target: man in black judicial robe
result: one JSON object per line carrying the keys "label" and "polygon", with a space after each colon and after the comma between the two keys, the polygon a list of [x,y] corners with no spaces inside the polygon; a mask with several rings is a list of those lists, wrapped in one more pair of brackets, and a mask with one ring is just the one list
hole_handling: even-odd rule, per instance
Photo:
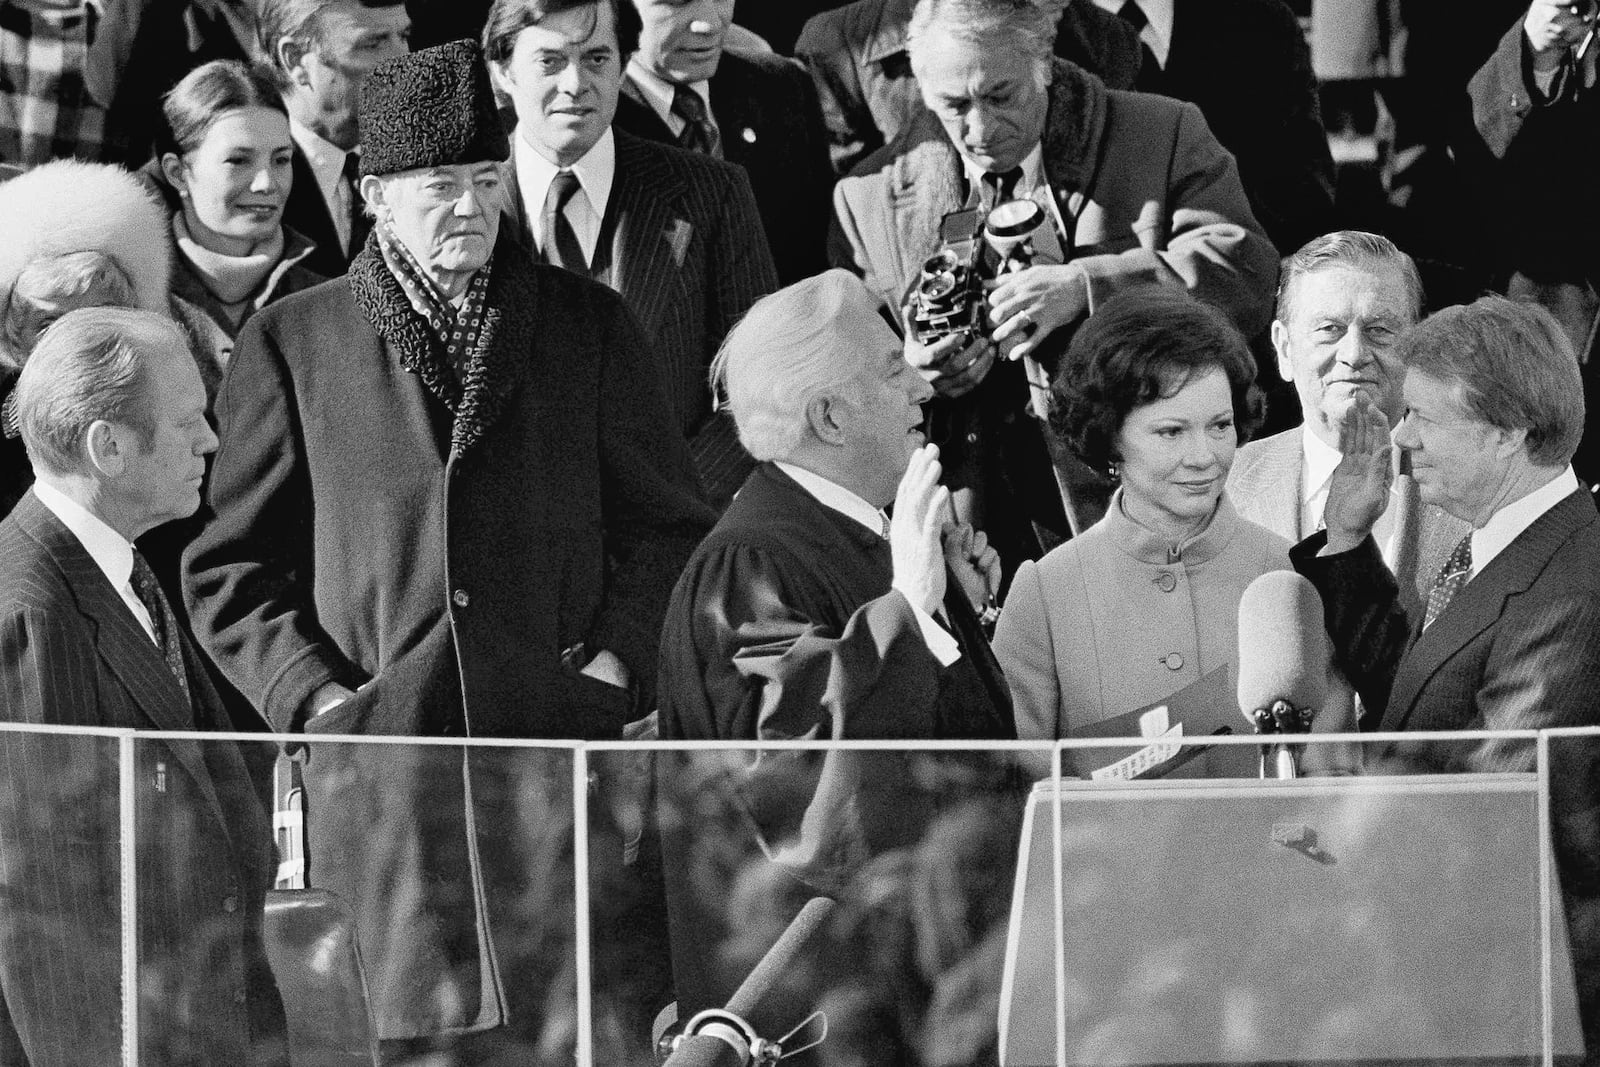
{"label": "man in black judicial robe", "polygon": [[[903,359],[901,343],[876,311],[873,296],[857,278],[835,269],[759,301],[731,335],[712,372],[725,389],[741,441],[760,462],[723,518],[697,550],[675,588],[663,635],[660,663],[661,729],[665,738],[716,739],[1013,738],[1010,696],[974,613],[998,588],[998,559],[982,535],[949,519],[948,491],[938,486],[937,448],[923,444],[921,405],[932,391]],[[893,522],[880,510],[894,501]]]}
{"label": "man in black judicial robe", "polygon": [[[660,680],[662,736],[670,739],[781,740],[1013,738],[1010,696],[973,610],[999,588],[999,560],[982,535],[951,521],[936,452],[917,430],[931,389],[903,359],[903,348],[861,281],[834,269],[760,300],[731,334],[714,368],[746,447],[760,462],[678,581],[663,632]],[[846,751],[713,751],[663,753],[657,778],[674,976],[680,1018],[725,1001],[749,967],[738,963],[742,946],[763,950],[809,895],[832,896],[845,914],[858,907],[873,864],[910,851],[954,805],[1014,787],[1004,769],[982,755]],[[841,932],[842,920],[820,939],[823,960],[794,996],[771,997],[758,1031],[781,1033],[800,1020],[794,1005],[838,994],[867,969],[872,952]],[[929,767],[952,774],[959,785],[930,785]],[[894,501],[893,521],[880,509]]]}

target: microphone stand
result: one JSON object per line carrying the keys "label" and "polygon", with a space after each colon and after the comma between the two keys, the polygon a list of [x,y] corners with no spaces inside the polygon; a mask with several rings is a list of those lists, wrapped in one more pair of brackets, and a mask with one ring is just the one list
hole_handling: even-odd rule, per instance
{"label": "microphone stand", "polygon": [[[1273,736],[1303,733],[1309,729],[1313,713],[1310,709],[1298,709],[1280,698],[1268,708],[1256,709],[1249,714],[1256,734]],[[1259,757],[1259,776],[1263,779],[1293,779],[1299,776],[1295,748],[1288,743],[1280,741],[1274,744],[1262,746]]]}

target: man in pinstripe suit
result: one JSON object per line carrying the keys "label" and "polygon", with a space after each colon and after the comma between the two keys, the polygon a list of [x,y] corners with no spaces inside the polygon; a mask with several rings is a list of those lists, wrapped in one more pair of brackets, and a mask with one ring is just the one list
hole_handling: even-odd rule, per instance
{"label": "man in pinstripe suit", "polygon": [[[95,307],[63,316],[35,350],[17,385],[19,421],[38,480],[0,527],[0,721],[31,726],[81,726],[183,731],[261,727],[233,723],[133,540],[156,525],[195,512],[206,459],[217,443],[205,417],[205,393],[183,336],[169,320],[144,311]],[[142,1062],[170,1064],[287,1064],[283,1011],[261,944],[260,915],[274,860],[266,816],[242,750],[234,744],[152,739],[136,745],[134,791],[140,1054]],[[119,773],[116,744],[103,738],[0,732],[0,1063],[36,1066],[116,1063],[123,1046],[122,928],[119,871]]]}
{"label": "man in pinstripe suit", "polygon": [[[1325,530],[1296,545],[1290,557],[1322,594],[1337,662],[1385,731],[1496,730],[1600,725],[1600,513],[1569,465],[1584,428],[1584,399],[1572,343],[1548,311],[1495,296],[1440,312],[1408,333],[1400,344],[1406,412],[1392,440],[1409,454],[1421,499],[1444,508],[1470,527],[1433,583],[1421,619],[1408,616],[1370,535],[1390,493],[1390,437],[1387,421],[1371,403],[1359,402],[1343,420],[1342,459],[1329,490]],[[1592,738],[1558,738],[1551,745],[1551,825],[1571,934],[1585,1032],[1593,1063],[1600,1048],[1600,749]],[[1440,743],[1420,739],[1378,748],[1377,757],[1402,770],[1533,771],[1536,746],[1527,738]]]}
{"label": "man in pinstripe suit", "polygon": [[742,168],[702,153],[645,140],[613,127],[626,58],[639,43],[639,14],[628,0],[495,0],[484,33],[484,49],[495,84],[512,98],[517,116],[504,206],[525,247],[543,260],[597,279],[618,292],[642,323],[664,368],[672,417],[687,438],[708,497],[720,510],[755,466],[740,445],[730,417],[717,410],[707,378],[710,362],[728,331],[758,298],[777,289],[777,275],[748,176]]}

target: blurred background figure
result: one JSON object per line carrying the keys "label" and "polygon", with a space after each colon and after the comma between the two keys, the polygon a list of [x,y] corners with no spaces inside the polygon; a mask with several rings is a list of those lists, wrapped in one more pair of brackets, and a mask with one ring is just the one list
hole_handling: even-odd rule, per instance
{"label": "blurred background figure", "polygon": [[191,72],[167,95],[158,159],[149,169],[172,209],[170,232],[174,249],[171,285],[174,311],[191,335],[209,399],[214,399],[240,329],[251,314],[273,300],[324,280],[302,265],[315,251],[309,240],[283,224],[283,210],[291,188],[293,146],[286,109],[271,82],[263,74],[231,61],[214,61]]}
{"label": "blurred background figure", "polygon": [[747,171],[782,285],[816,274],[826,267],[825,244],[833,181],[819,106],[810,78],[797,62],[770,53],[733,50],[728,35],[735,0],[631,0],[643,23],[638,48],[629,59],[615,121],[617,129],[736,162]]}
{"label": "blurred background figure", "polygon": [[1334,167],[1321,116],[1309,45],[1290,5],[1281,0],[1092,0],[1100,9],[1118,16],[1138,33],[1144,58],[1134,88],[1195,103],[1218,141],[1233,154],[1254,213],[1277,248],[1285,252],[1332,228],[1334,217]]}
{"label": "blurred background figure", "polygon": [[[1013,694],[1019,738],[1058,738],[1110,717],[1155,704],[1220,667],[1236,665],[1239,603],[1247,585],[1269,571],[1290,569],[1288,541],[1240,517],[1224,489],[1238,443],[1257,425],[1261,413],[1253,362],[1240,334],[1219,312],[1182,293],[1146,286],[1107,300],[1075,337],[1052,389],[1051,418],[1056,431],[1087,465],[1110,473],[1119,485],[1104,516],[1095,526],[1017,573],[997,628],[994,647]],[[1203,757],[1222,773],[1254,773],[1254,754],[1240,747]],[[1324,710],[1330,718],[1349,715],[1348,693],[1341,693]]]}
{"label": "blurred background figure", "polygon": [[[1596,85],[1600,48],[1594,40],[1600,8],[1591,1],[1533,0],[1520,20],[1509,26],[1491,56],[1471,79],[1472,127],[1482,151],[1471,157],[1479,164],[1477,192],[1501,249],[1499,282],[1510,297],[1538,302],[1553,314],[1570,337],[1581,364],[1591,419],[1600,393],[1600,366],[1600,213],[1569,200],[1573,191],[1588,187],[1600,171],[1600,97]],[[1587,432],[1572,463],[1586,486],[1600,480],[1600,428]]]}
{"label": "blurred background figure", "polygon": [[43,331],[66,312],[83,306],[123,306],[167,313],[171,251],[166,218],[159,203],[136,177],[118,167],[64,160],[45,164],[0,186],[0,366],[0,509],[9,511],[32,481],[32,469],[23,451],[12,393],[17,375]]}
{"label": "blurred background figure", "polygon": [[[1295,543],[1321,528],[1329,483],[1340,459],[1339,434],[1342,417],[1361,397],[1377,407],[1394,427],[1405,414],[1401,388],[1406,368],[1397,360],[1401,335],[1421,317],[1423,302],[1422,282],[1412,259],[1383,236],[1357,231],[1340,231],[1315,238],[1284,260],[1271,336],[1281,378],[1294,386],[1303,418],[1301,425],[1241,446],[1228,477],[1229,498],[1244,517]],[[1397,471],[1388,508],[1374,532],[1384,559],[1399,583],[1402,599],[1412,611],[1424,601],[1436,573],[1467,527],[1437,506],[1422,503],[1408,471]]]}
{"label": "blurred background figure", "polygon": [[361,83],[377,65],[407,51],[411,20],[398,0],[262,0],[259,16],[259,44],[286,104],[294,147],[291,184],[283,222],[316,245],[302,265],[325,278],[340,275],[364,245],[370,228],[356,184],[360,178],[358,108]]}

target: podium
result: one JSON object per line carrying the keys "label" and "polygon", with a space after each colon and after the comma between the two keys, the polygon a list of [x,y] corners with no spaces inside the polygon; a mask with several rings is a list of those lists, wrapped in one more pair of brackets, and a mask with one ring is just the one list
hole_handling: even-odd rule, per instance
{"label": "podium", "polygon": [[[1548,946],[1550,1046],[1558,1063],[1580,1059],[1583,1048],[1559,889],[1543,883],[1538,782],[1532,773],[1261,780],[1039,783],[1030,797],[1021,842],[1001,993],[1000,1042],[1002,1067],[1204,1064],[1542,1064],[1546,1038],[1545,958]],[[1058,974],[1064,1011],[1064,1058],[1058,1058]]]}

